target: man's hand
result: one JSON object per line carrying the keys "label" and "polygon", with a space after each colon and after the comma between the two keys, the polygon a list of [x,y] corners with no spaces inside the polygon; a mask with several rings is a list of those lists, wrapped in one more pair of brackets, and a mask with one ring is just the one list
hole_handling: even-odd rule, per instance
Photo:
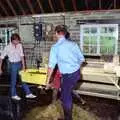
{"label": "man's hand", "polygon": [[45,89],[47,90],[48,89],[52,88],[52,85],[51,84],[47,84]]}

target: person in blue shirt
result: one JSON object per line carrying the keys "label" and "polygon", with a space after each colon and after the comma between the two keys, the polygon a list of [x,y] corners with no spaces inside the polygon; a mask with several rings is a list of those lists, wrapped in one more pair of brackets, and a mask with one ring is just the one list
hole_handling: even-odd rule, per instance
{"label": "person in blue shirt", "polygon": [[61,91],[61,99],[64,112],[64,114],[65,120],[72,120],[72,91],[77,82],[80,78],[80,69],[81,65],[84,61],[85,60],[84,57],[77,44],[69,39],[69,33],[65,25],[59,25],[55,27],[56,36],[58,39],[58,41],[51,47],[49,59],[48,70],[48,84],[49,82],[53,72],[56,65],[57,64],[61,74],[62,74]]}

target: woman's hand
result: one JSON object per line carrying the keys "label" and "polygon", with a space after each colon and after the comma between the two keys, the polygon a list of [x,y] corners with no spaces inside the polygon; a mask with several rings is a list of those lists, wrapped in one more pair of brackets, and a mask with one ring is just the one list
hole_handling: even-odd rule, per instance
{"label": "woman's hand", "polygon": [[26,68],[27,67],[23,66],[23,71],[26,72]]}
{"label": "woman's hand", "polygon": [[0,69],[0,76],[3,72],[2,69]]}

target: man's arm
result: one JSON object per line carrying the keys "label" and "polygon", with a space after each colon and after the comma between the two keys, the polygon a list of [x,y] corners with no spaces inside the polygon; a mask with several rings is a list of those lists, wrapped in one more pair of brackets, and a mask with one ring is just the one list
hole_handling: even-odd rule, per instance
{"label": "man's arm", "polygon": [[49,61],[48,68],[47,79],[48,87],[51,79],[51,75],[52,76],[56,63],[57,65],[57,58],[56,53],[57,55],[56,50],[53,46],[50,51]]}
{"label": "man's arm", "polygon": [[50,80],[52,76],[54,69],[50,68],[48,68],[47,77],[47,82],[49,85],[50,81]]}

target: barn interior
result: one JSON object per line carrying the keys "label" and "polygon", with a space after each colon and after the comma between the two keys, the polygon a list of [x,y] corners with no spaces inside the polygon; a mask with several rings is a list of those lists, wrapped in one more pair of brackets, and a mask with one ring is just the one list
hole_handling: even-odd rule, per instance
{"label": "barn interior", "polygon": [[[77,87],[76,92],[81,95],[86,96],[90,96],[97,97],[100,99],[114,100],[119,102],[120,98],[120,62],[119,58],[120,50],[120,36],[119,32],[120,28],[120,1],[118,0],[56,0],[4,0],[0,0],[0,54],[6,45],[10,42],[10,38],[13,33],[19,33],[23,43],[27,67],[29,69],[47,69],[50,49],[51,47],[56,41],[54,30],[55,26],[61,24],[66,25],[70,33],[71,39],[76,42],[79,46],[85,57],[86,63],[81,69],[81,80]],[[8,69],[9,66],[6,58],[3,67],[4,72],[1,78],[1,96],[8,90],[9,86]],[[27,83],[31,85],[31,88],[36,89],[41,89],[41,84],[34,81],[28,80]],[[98,119],[99,118],[91,118],[82,118],[83,120]],[[112,117],[111,120],[116,120],[120,118],[118,118]],[[110,118],[104,118],[103,116],[102,120],[107,120]],[[38,115],[38,120],[44,120],[39,117]],[[79,118],[74,119],[79,120]],[[37,120],[37,118],[33,119]]]}

